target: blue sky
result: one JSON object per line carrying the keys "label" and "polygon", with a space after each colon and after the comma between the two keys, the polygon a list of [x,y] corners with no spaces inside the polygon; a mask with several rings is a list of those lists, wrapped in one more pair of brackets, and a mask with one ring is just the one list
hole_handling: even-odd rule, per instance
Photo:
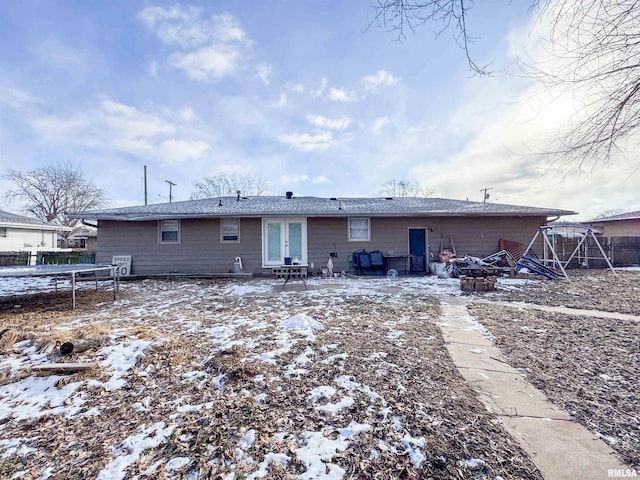
{"label": "blue sky", "polygon": [[241,2],[27,1],[0,3],[0,168],[30,169],[58,160],[74,160],[107,195],[113,207],[143,203],[143,165],[148,167],[150,203],[168,201],[168,179],[177,184],[173,190],[174,200],[187,200],[199,178],[232,173],[255,175],[267,180],[274,195],[290,190],[301,196],[376,196],[382,184],[394,178],[415,181],[441,197],[482,201],[482,187],[492,188],[490,201],[576,210],[585,219],[609,209],[640,210],[631,154],[617,159],[612,166],[564,178],[555,166],[550,169],[548,159],[520,155],[550,138],[571,110],[571,103],[558,99],[549,102],[537,86],[517,75],[516,59],[540,56],[539,31],[527,2],[484,1],[471,12],[470,27],[478,39],[472,49],[478,64],[491,62],[496,74],[486,79],[472,76],[449,31],[434,39],[438,25],[425,25],[399,43],[396,34],[375,26],[366,29],[374,14],[369,1],[245,1]]}

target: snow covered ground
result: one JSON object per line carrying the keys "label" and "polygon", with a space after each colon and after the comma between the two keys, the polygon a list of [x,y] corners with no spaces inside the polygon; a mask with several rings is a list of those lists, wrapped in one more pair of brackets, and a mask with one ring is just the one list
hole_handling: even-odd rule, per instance
{"label": "snow covered ground", "polygon": [[[36,286],[49,292],[31,298],[21,294],[34,288],[33,279],[0,280],[0,292],[9,299],[2,303],[0,349],[0,478],[160,478],[299,478],[357,478],[367,472],[376,478],[429,476],[448,479],[462,471],[468,476],[537,478],[535,467],[488,415],[452,365],[435,322],[439,319],[439,299],[460,295],[459,280],[422,277],[391,279],[309,279],[306,290],[296,281],[282,291],[282,281],[147,280],[123,283],[119,299],[113,303],[105,291],[94,292],[91,282],[82,285],[78,310],[48,309],[52,302],[67,302],[68,291],[52,292],[46,280]],[[86,374],[34,376],[31,367],[58,359],[44,347],[56,338],[59,342],[95,335],[96,330],[104,341],[100,348],[74,355],[71,361],[94,362],[97,366]],[[500,288],[511,289],[526,281],[508,281]]]}

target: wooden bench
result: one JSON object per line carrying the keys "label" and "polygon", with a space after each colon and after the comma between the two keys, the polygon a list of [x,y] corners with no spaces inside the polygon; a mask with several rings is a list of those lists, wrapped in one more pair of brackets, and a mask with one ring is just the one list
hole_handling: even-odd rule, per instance
{"label": "wooden bench", "polygon": [[273,267],[272,272],[276,278],[281,279],[286,279],[281,289],[285,290],[284,289],[288,281],[293,279],[302,281],[306,291],[306,279],[308,275],[307,269],[307,265],[283,265],[278,267]]}

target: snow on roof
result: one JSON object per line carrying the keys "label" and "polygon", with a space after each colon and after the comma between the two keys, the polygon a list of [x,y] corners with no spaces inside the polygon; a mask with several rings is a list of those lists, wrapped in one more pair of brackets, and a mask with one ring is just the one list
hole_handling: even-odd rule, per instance
{"label": "snow on roof", "polygon": [[633,212],[629,212],[616,215],[607,217],[594,219],[586,223],[594,223],[607,222],[625,220],[635,220],[640,219],[640,211],[635,211]]}
{"label": "snow on roof", "polygon": [[233,197],[212,198],[169,203],[98,210],[77,213],[70,216],[76,218],[131,221],[175,218],[212,217],[231,217],[300,216],[346,217],[355,215],[378,216],[548,216],[574,215],[573,211],[525,206],[475,202],[438,198],[418,198],[414,197],[392,198],[326,198],[310,197],[258,196],[241,198]]}
{"label": "snow on roof", "polygon": [[9,226],[27,228],[33,229],[34,228],[46,230],[65,230],[67,227],[42,222],[36,218],[15,214],[0,210],[0,226]]}

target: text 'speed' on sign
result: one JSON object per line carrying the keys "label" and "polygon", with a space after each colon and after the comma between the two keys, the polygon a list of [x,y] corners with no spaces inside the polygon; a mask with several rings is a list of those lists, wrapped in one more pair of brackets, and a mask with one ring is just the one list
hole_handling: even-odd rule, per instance
{"label": "text 'speed' on sign", "polygon": [[130,275],[131,271],[131,261],[132,255],[114,255],[112,258],[112,265],[115,265],[118,276],[121,277]]}

